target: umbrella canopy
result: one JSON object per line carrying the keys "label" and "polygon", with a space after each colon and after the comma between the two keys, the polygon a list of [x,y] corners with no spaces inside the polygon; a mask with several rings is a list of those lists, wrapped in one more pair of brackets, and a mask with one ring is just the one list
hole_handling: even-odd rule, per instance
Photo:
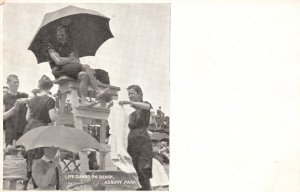
{"label": "umbrella canopy", "polygon": [[49,59],[48,52],[49,42],[53,41],[55,37],[55,31],[58,26],[62,25],[68,28],[69,37],[74,50],[75,50],[79,57],[88,56],[94,56],[98,48],[107,40],[113,37],[109,27],[109,18],[95,11],[81,8],[73,6],[68,6],[53,12],[47,13],[44,18],[28,49],[32,51],[35,55],[38,63],[47,62]]}
{"label": "umbrella canopy", "polygon": [[17,139],[16,145],[20,145],[24,146],[28,150],[44,147],[55,147],[67,150],[76,153],[84,149],[90,148],[98,150],[105,150],[96,139],[91,136],[85,132],[81,130],[74,128],[67,127],[61,126],[43,126],[41,127],[35,128],[31,130],[26,133],[18,140]]}
{"label": "umbrella canopy", "polygon": [[164,139],[168,139],[170,137],[165,133],[154,132],[151,134],[150,135],[151,140],[155,140],[160,141]]}

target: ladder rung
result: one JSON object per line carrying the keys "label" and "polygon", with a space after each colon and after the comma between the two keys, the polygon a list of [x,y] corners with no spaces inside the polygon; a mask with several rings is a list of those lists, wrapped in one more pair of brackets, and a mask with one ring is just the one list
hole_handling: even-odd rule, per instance
{"label": "ladder rung", "polygon": [[87,107],[80,106],[76,107],[76,114],[74,114],[78,117],[90,118],[97,119],[107,119],[109,115],[110,111],[109,109],[105,108],[91,107]]}

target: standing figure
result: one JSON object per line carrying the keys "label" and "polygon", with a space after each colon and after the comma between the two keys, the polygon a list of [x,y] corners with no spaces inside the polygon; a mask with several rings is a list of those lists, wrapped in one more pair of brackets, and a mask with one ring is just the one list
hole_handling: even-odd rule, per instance
{"label": "standing figure", "polygon": [[158,110],[157,108],[157,116],[159,116],[159,117],[163,116],[163,113],[161,109],[161,107],[160,105]]}
{"label": "standing figure", "polygon": [[44,75],[43,75],[38,84],[39,90],[39,95],[38,95],[34,97],[29,101],[28,106],[29,106],[27,111],[26,118],[28,122],[24,130],[24,134],[25,133],[36,127],[45,126],[52,122],[56,120],[57,116],[57,112],[55,106],[55,100],[51,97],[49,96],[49,92],[50,90],[53,86],[51,79]]}
{"label": "standing figure", "polygon": [[[47,125],[50,123],[55,121],[57,117],[57,112],[55,106],[55,100],[51,97],[49,96],[49,92],[53,85],[52,81],[48,77],[44,75],[39,81],[38,86],[39,90],[40,90],[38,95],[34,97],[29,101],[28,106],[29,106],[27,111],[26,118],[28,122],[24,130],[24,134],[34,128]],[[43,150],[40,148],[36,149],[35,149],[27,151],[26,157],[27,161],[27,175],[28,179],[24,186],[24,189],[27,189],[28,182],[31,178],[32,174],[32,172],[31,172],[33,160],[41,158],[43,155]],[[33,187],[37,189],[37,186],[34,180],[33,181]]]}
{"label": "standing figure", "polygon": [[[96,99],[99,99],[103,93],[98,86],[99,82],[95,77],[95,70],[91,69],[89,65],[84,65],[80,63],[78,56],[72,45],[71,39],[68,34],[68,28],[62,25],[57,27],[55,34],[54,42],[49,42],[48,52],[50,59],[50,66],[52,70],[53,75],[57,78],[64,76],[72,77],[72,78],[80,80],[80,96],[81,104],[87,106],[91,104],[86,100],[87,89],[89,84],[92,86],[96,93]],[[104,92],[108,90],[107,88]]]}
{"label": "standing figure", "polygon": [[128,104],[136,110],[130,114],[128,127],[131,129],[128,135],[128,146],[127,150],[132,159],[134,167],[138,175],[140,185],[143,187],[137,190],[151,190],[150,178],[152,178],[152,162],[153,154],[152,143],[148,134],[147,129],[149,125],[150,117],[150,110],[152,107],[150,103],[143,100],[143,93],[141,88],[137,85],[132,85],[127,88],[130,101],[119,101],[119,105],[124,105]]}
{"label": "standing figure", "polygon": [[[22,103],[14,113],[3,121],[3,127],[5,131],[5,141],[6,145],[10,146],[13,144],[13,140],[16,140],[20,138],[26,125],[26,118],[25,120],[27,108],[25,103]],[[8,91],[3,97],[4,112],[7,112],[15,106],[16,101],[22,98],[28,98],[28,94],[18,92],[19,84],[19,80],[17,75],[9,75],[7,78],[7,83],[9,87]]]}

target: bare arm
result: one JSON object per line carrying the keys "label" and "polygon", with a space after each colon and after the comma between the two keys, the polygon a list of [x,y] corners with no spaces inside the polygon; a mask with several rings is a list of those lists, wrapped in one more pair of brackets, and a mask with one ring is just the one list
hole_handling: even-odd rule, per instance
{"label": "bare arm", "polygon": [[52,122],[56,121],[58,116],[58,112],[57,112],[56,108],[53,108],[49,110],[49,116]]}
{"label": "bare arm", "polygon": [[3,107],[3,120],[6,120],[7,119],[15,114],[17,110],[15,106],[13,107],[9,110],[5,112],[5,110]]}
{"label": "bare arm", "polygon": [[58,111],[56,107],[56,103],[54,99],[52,97],[50,100],[49,99],[47,103],[48,113],[50,118],[52,122],[56,121],[58,116]]}
{"label": "bare arm", "polygon": [[148,110],[150,110],[151,106],[148,104],[143,102],[139,102],[125,101],[119,101],[120,106],[121,105],[125,105],[128,104],[136,108]]}
{"label": "bare arm", "polygon": [[20,105],[24,104],[29,100],[27,99],[20,99],[16,100],[16,101],[13,107],[7,111],[5,113],[5,108],[3,108],[3,120],[5,120],[14,115],[15,115],[15,114],[19,108],[20,106]]}
{"label": "bare arm", "polygon": [[30,114],[31,112],[29,107],[27,108],[26,117],[26,121],[28,122],[30,118]]}
{"label": "bare arm", "polygon": [[71,53],[69,57],[62,57],[53,49],[49,49],[48,51],[52,60],[56,63],[54,64],[60,65],[64,65],[70,63],[79,63],[79,59],[77,59],[74,55],[74,53]]}
{"label": "bare arm", "polygon": [[[29,120],[31,115],[31,111],[29,107],[29,105],[27,102],[27,106],[26,119],[27,123]],[[28,101],[28,103],[30,99],[28,98],[25,100],[23,101]]]}

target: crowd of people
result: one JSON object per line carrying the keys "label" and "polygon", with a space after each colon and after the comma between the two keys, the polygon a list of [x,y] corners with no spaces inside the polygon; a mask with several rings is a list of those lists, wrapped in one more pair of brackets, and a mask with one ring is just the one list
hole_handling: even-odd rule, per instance
{"label": "crowd of people", "polygon": [[[50,78],[46,76],[42,76],[38,83],[39,94],[30,96],[25,93],[21,93],[18,91],[19,85],[19,80],[18,76],[14,75],[8,75],[7,80],[8,90],[4,93],[3,100],[4,107],[3,108],[3,123],[5,143],[4,144],[5,147],[4,152],[5,155],[10,155],[15,149],[15,142],[23,135],[27,132],[34,128],[47,125],[50,123],[55,121],[57,117],[57,110],[55,107],[55,101],[49,93],[50,89],[54,86]],[[26,154],[27,166],[27,175],[28,181],[32,178],[34,189],[39,187],[34,181],[39,178],[44,178],[40,174],[39,177],[33,178],[32,171],[32,165],[34,161],[38,159],[43,158],[45,149],[39,148],[37,149],[28,151]],[[24,188],[26,191],[28,182],[24,182]],[[47,177],[50,175],[45,175],[43,176]]]}
{"label": "crowd of people", "polygon": [[[162,110],[161,106],[160,105],[156,112],[156,116],[155,113],[152,117],[152,121],[148,128],[150,135],[152,141],[154,158],[158,160],[163,166],[167,174],[169,174],[170,151],[169,144],[169,116],[165,116],[165,114]],[[161,133],[161,137],[151,137],[156,133]]]}
{"label": "crowd of people", "polygon": [[[32,92],[34,94],[30,95],[18,92],[19,80],[16,75],[8,75],[7,80],[8,90],[3,90],[5,91],[3,99],[4,107],[4,120],[5,150],[5,154],[9,154],[10,150],[14,148],[14,143],[25,133],[37,127],[48,125],[57,119],[58,112],[56,107],[55,100],[50,92],[51,88],[53,87],[53,83],[50,78],[46,76],[42,76],[38,83],[38,91]],[[152,159],[153,157],[163,164],[169,164],[168,151],[168,141],[165,140],[161,141],[152,140],[149,134],[148,129],[150,122],[150,110],[152,107],[150,103],[143,100],[143,93],[141,88],[137,85],[128,86],[128,92],[129,100],[125,100],[119,101],[119,105],[129,105],[136,110],[130,116],[129,126],[130,130],[128,137],[128,152],[132,158],[133,164],[137,172],[140,184],[142,186],[141,190],[151,190],[150,179],[152,176]],[[58,178],[57,174],[61,171],[56,154],[57,150],[49,148],[36,148],[38,149],[28,151],[26,154],[28,175],[27,173],[28,180],[32,179],[33,188],[42,188],[46,187],[54,188],[61,185],[55,178]],[[25,182],[24,189],[27,189],[28,182]],[[46,169],[45,174],[42,174],[41,169]]]}

